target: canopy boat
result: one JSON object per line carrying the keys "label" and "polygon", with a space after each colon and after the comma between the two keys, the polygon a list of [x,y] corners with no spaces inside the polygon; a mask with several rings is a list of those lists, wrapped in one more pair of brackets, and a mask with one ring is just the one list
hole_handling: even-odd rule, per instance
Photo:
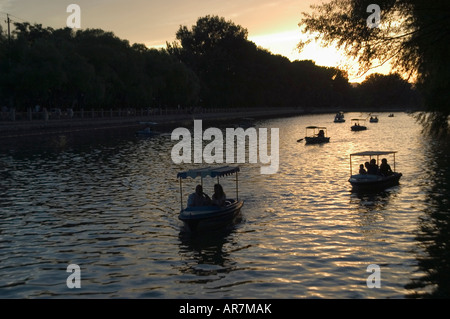
{"label": "canopy boat", "polygon": [[370,123],[378,123],[379,121],[378,116],[376,115],[372,115],[370,118]]}
{"label": "canopy boat", "polygon": [[318,144],[327,143],[330,141],[330,137],[327,136],[327,127],[310,126],[306,128],[306,134],[305,141],[306,139],[306,144]]}
{"label": "canopy boat", "polygon": [[334,122],[337,123],[344,123],[345,121],[345,117],[343,112],[339,112],[335,115]]}
{"label": "canopy boat", "polygon": [[[396,151],[368,151],[366,152],[355,153],[350,155],[350,177],[349,181],[352,186],[354,191],[362,191],[366,192],[377,191],[385,189],[399,184],[399,181],[402,175],[401,173],[396,172],[395,165],[395,157]],[[380,156],[387,156],[389,155],[393,155],[393,166],[391,174],[384,175],[378,172],[375,174],[361,174],[353,175],[352,162],[352,157],[369,157],[369,163],[372,159],[376,157],[376,162],[378,166],[380,162]]]}
{"label": "canopy boat", "polygon": [[[239,200],[238,184],[238,173],[241,171],[239,167],[224,166],[224,167],[213,168],[209,167],[199,169],[195,169],[178,173],[177,177],[180,182],[181,210],[178,218],[186,224],[192,232],[193,231],[203,229],[211,229],[228,225],[232,223],[237,218],[244,203],[242,200]],[[224,206],[213,206],[191,207],[184,208],[183,203],[183,194],[182,181],[183,179],[200,177],[201,181],[201,185],[203,185],[203,178],[208,177],[217,178],[217,183],[220,184],[220,178],[231,175],[236,175],[236,199],[226,199]]]}
{"label": "canopy boat", "polygon": [[394,117],[394,114],[392,113],[388,116],[390,117]]}
{"label": "canopy boat", "polygon": [[367,130],[367,127],[365,125],[361,125],[361,121],[362,122],[365,124],[366,119],[352,119],[352,122],[353,124],[351,128],[352,131],[360,131]]}

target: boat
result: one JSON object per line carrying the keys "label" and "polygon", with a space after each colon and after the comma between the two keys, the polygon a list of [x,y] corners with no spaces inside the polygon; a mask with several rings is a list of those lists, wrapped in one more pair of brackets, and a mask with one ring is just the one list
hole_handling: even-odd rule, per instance
{"label": "boat", "polygon": [[[350,177],[349,181],[352,186],[353,191],[364,192],[374,192],[382,190],[399,184],[400,178],[402,177],[402,173],[396,172],[395,165],[395,157],[396,151],[368,151],[364,152],[354,153],[350,155]],[[393,165],[392,174],[387,176],[379,174],[358,174],[354,175],[352,167],[352,157],[364,157],[369,158],[369,162],[376,157],[377,166],[380,162],[380,156],[387,156],[389,155],[393,155]]]}
{"label": "boat", "polygon": [[394,117],[394,114],[392,113],[387,117]]}
{"label": "boat", "polygon": [[309,126],[306,129],[306,134],[305,141],[306,139],[306,144],[318,144],[327,143],[330,141],[330,137],[327,136],[327,127]]}
{"label": "boat", "polygon": [[364,119],[352,119],[352,122],[353,124],[351,128],[352,131],[360,131],[367,130],[367,127],[365,125],[361,125],[361,122],[364,122],[364,124],[366,120]]}
{"label": "boat", "polygon": [[136,135],[139,136],[144,137],[148,137],[155,136],[161,134],[158,132],[153,130],[151,127],[156,125],[159,123],[151,122],[140,122],[140,126],[141,125],[145,126],[145,128],[136,132]]}
{"label": "boat", "polygon": [[378,116],[376,115],[372,115],[370,118],[370,123],[378,123],[379,121]]}
{"label": "boat", "polygon": [[337,123],[344,123],[345,121],[345,117],[343,112],[339,112],[335,115],[334,122]]}
{"label": "boat", "polygon": [[[224,227],[231,224],[239,217],[242,206],[243,207],[244,201],[239,199],[238,184],[238,174],[240,171],[240,167],[224,166],[216,168],[208,167],[198,169],[194,169],[187,171],[178,173],[177,177],[180,182],[181,210],[178,217],[191,231],[208,230],[216,229],[220,227]],[[200,176],[202,186],[204,177],[217,178],[217,183],[220,184],[220,178],[232,175],[236,175],[236,199],[231,199],[227,198],[223,206],[183,207],[183,195],[182,180],[189,178],[195,179]]]}

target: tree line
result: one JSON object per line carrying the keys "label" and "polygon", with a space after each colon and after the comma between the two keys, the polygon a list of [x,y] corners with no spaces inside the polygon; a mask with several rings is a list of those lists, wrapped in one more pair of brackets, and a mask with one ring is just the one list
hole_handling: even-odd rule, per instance
{"label": "tree line", "polygon": [[218,16],[200,17],[192,28],[181,26],[176,34],[176,41],[168,44],[166,49],[151,49],[142,44],[131,44],[109,32],[98,29],[74,30],[67,28],[55,29],[38,24],[16,23],[11,39],[0,29],[0,106],[22,110],[39,105],[48,108],[150,108],[200,107],[207,108],[273,107],[329,108],[344,109],[366,107],[381,109],[388,107],[398,107],[409,108],[418,106],[418,94],[412,85],[396,74],[386,75],[374,74],[356,88],[352,86],[345,71],[335,68],[317,66],[313,61],[291,61],[285,57],[273,54],[248,40],[248,30]]}

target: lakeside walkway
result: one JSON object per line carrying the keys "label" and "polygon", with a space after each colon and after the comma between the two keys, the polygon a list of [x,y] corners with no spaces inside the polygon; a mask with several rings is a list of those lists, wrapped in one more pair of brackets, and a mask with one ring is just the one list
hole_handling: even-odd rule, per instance
{"label": "lakeside walkway", "polygon": [[[161,111],[156,114],[136,114],[136,112],[127,113],[117,116],[105,116],[104,112],[96,116],[92,111],[92,116],[88,116],[67,118],[61,117],[57,118],[35,119],[31,116],[27,119],[4,121],[0,121],[0,138],[15,138],[39,135],[88,131],[103,129],[109,129],[129,127],[142,127],[142,122],[154,122],[160,124],[179,124],[193,121],[194,119],[211,120],[231,120],[247,118],[258,118],[283,117],[300,115],[310,113],[301,108],[249,108],[245,109],[232,109],[206,110],[202,112],[191,113],[177,110]],[[329,112],[334,112],[334,110],[329,110]]]}

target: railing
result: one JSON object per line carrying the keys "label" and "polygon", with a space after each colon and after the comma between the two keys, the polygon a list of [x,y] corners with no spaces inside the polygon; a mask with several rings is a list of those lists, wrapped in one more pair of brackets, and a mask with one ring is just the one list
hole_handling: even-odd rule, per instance
{"label": "railing", "polygon": [[4,109],[0,110],[0,121],[5,122],[43,121],[65,120],[112,119],[143,117],[155,117],[171,115],[189,115],[208,114],[213,113],[217,114],[224,113],[240,113],[263,112],[274,112],[279,113],[284,111],[301,110],[298,108],[212,108],[198,108],[147,108],[99,109],[80,109],[76,110],[70,109],[60,109],[56,108],[51,110],[43,109],[38,111],[30,108],[25,112],[19,112],[14,109]]}

